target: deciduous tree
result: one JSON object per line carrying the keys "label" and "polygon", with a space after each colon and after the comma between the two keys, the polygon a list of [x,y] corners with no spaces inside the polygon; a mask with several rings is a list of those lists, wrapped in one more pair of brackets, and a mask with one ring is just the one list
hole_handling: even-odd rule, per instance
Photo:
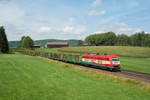
{"label": "deciduous tree", "polygon": [[24,37],[23,37],[21,42],[21,46],[24,48],[26,48],[31,49],[34,44],[34,41],[28,36]]}
{"label": "deciduous tree", "polygon": [[83,46],[84,42],[82,40],[78,40],[78,46]]}

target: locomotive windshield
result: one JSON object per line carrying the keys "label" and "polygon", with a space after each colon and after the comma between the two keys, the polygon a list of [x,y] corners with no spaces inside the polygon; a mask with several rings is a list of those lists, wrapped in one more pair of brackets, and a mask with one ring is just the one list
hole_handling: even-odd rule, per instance
{"label": "locomotive windshield", "polygon": [[112,58],[112,61],[119,61],[119,59],[117,58]]}

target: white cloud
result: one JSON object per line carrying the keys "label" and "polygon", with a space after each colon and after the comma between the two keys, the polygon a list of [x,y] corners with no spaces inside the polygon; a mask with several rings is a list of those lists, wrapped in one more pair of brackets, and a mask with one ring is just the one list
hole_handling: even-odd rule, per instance
{"label": "white cloud", "polygon": [[[108,31],[105,31],[102,29],[98,31],[93,32],[96,33],[104,33]],[[92,32],[92,34],[93,34],[93,33]]]}
{"label": "white cloud", "polygon": [[138,28],[138,29],[135,30],[135,33],[142,32],[142,30]]}
{"label": "white cloud", "polygon": [[13,6],[9,4],[8,5],[0,4],[0,13],[1,11],[0,16],[0,22],[3,23],[7,24],[16,23],[20,21],[24,16],[25,14],[23,10],[15,6]]}
{"label": "white cloud", "polygon": [[149,32],[145,32],[145,34],[149,34]]}
{"label": "white cloud", "polygon": [[51,27],[43,26],[39,28],[38,32],[51,32],[52,28]]}
{"label": "white cloud", "polygon": [[97,16],[106,14],[106,11],[104,10],[99,11],[93,10],[92,10],[88,12],[88,15],[91,16]]}
{"label": "white cloud", "polygon": [[139,5],[139,3],[135,1],[133,2],[129,2],[128,5],[132,7],[135,7]]}
{"label": "white cloud", "polygon": [[78,34],[80,34],[86,31],[87,30],[85,26],[81,26],[77,27],[78,28],[74,31]]}
{"label": "white cloud", "polygon": [[117,25],[120,26],[127,26],[127,24],[123,22],[118,22]]}
{"label": "white cloud", "polygon": [[47,22],[47,20],[40,16],[35,17],[37,18],[34,17],[36,21],[42,23]]}
{"label": "white cloud", "polygon": [[[70,17],[67,22],[63,21],[62,24],[59,24],[58,26],[57,22],[60,23],[59,21],[55,20],[57,19],[51,21],[44,16],[37,14],[34,12],[26,10],[26,8],[22,7],[21,6],[14,3],[15,2],[2,3],[1,0],[0,1],[0,25],[3,25],[5,28],[7,35],[9,41],[14,40],[20,40],[23,35],[27,35],[31,36],[34,40],[43,39],[48,39],[52,38],[61,39],[71,39],[71,38],[75,39],[79,39],[84,37],[85,35],[84,36],[85,30],[86,32],[86,27],[81,25],[78,25],[78,23],[74,17]],[[68,25],[68,27],[64,27],[64,25]],[[54,22],[55,24],[52,23]],[[53,25],[52,27],[50,26]],[[4,1],[6,0],[2,0]],[[82,32],[83,34],[81,34]]]}
{"label": "white cloud", "polygon": [[75,27],[71,26],[65,26],[63,30],[64,34],[69,34],[67,33],[76,34],[81,34],[87,30],[88,29],[84,26],[73,26]]}
{"label": "white cloud", "polygon": [[73,27],[71,26],[65,26],[63,30],[65,33],[69,33],[73,32]]}
{"label": "white cloud", "polygon": [[5,29],[7,34],[8,40],[17,40],[21,37],[20,34],[24,33],[28,30],[24,30],[27,28],[25,27],[24,26],[24,20],[25,14],[24,9],[20,8],[19,7],[15,5],[8,1],[11,1],[9,0],[3,0],[1,1],[0,2],[0,25],[4,26]]}
{"label": "white cloud", "polygon": [[134,29],[127,27],[123,27],[119,28],[119,31],[122,32],[128,31],[132,31]]}
{"label": "white cloud", "polygon": [[75,18],[71,17],[69,18],[69,22],[71,22],[71,23],[75,21]]}
{"label": "white cloud", "polygon": [[100,19],[98,24],[102,25],[105,24],[112,22],[115,18],[116,20],[116,17],[114,16],[110,16],[103,19]]}
{"label": "white cloud", "polygon": [[91,6],[96,7],[96,6],[100,6],[102,3],[102,1],[101,0],[97,0],[93,2],[92,2]]}

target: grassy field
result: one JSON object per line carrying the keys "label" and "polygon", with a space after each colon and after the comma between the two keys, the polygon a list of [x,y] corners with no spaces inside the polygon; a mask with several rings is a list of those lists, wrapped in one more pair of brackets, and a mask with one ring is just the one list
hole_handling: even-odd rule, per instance
{"label": "grassy field", "polygon": [[125,69],[135,71],[141,72],[150,73],[150,48],[142,47],[130,47],[124,46],[126,47],[118,46],[103,46],[99,47],[71,47],[67,48],[51,49],[38,49],[38,51],[45,52],[56,52],[73,53],[85,53],[89,52],[94,53],[103,53],[114,54],[119,55],[121,63],[122,70],[123,69]]}
{"label": "grassy field", "polygon": [[40,58],[34,57],[23,56],[22,54],[0,54],[0,100],[101,100],[121,100],[149,100],[150,96],[150,94],[148,91],[139,89],[131,86],[129,85],[123,85],[119,83],[112,82],[111,80],[99,79],[99,78],[80,70],[76,70],[70,67],[65,67],[62,65],[50,62],[47,61]]}
{"label": "grassy field", "polygon": [[147,57],[145,58],[149,57],[150,59],[150,48],[148,47],[137,47],[121,46],[88,46],[84,47],[76,47],[62,48],[58,49],[58,51],[63,52],[78,53],[104,53],[111,54],[115,54],[119,56],[132,57]]}
{"label": "grassy field", "polygon": [[47,49],[49,48],[44,48],[40,49],[36,49],[36,51],[41,52],[59,52],[57,48]]}
{"label": "grassy field", "polygon": [[150,73],[150,58],[142,58],[128,57],[120,57],[120,60],[122,69],[125,69],[139,72]]}

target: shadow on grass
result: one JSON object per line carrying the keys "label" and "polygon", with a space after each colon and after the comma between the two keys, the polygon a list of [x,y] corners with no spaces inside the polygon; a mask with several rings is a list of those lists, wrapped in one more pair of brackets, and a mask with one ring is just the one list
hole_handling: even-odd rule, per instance
{"label": "shadow on grass", "polygon": [[10,54],[17,54],[14,52],[9,52],[11,53],[7,53]]}
{"label": "shadow on grass", "polygon": [[0,53],[1,54],[17,54],[14,52],[10,52],[8,53]]}

